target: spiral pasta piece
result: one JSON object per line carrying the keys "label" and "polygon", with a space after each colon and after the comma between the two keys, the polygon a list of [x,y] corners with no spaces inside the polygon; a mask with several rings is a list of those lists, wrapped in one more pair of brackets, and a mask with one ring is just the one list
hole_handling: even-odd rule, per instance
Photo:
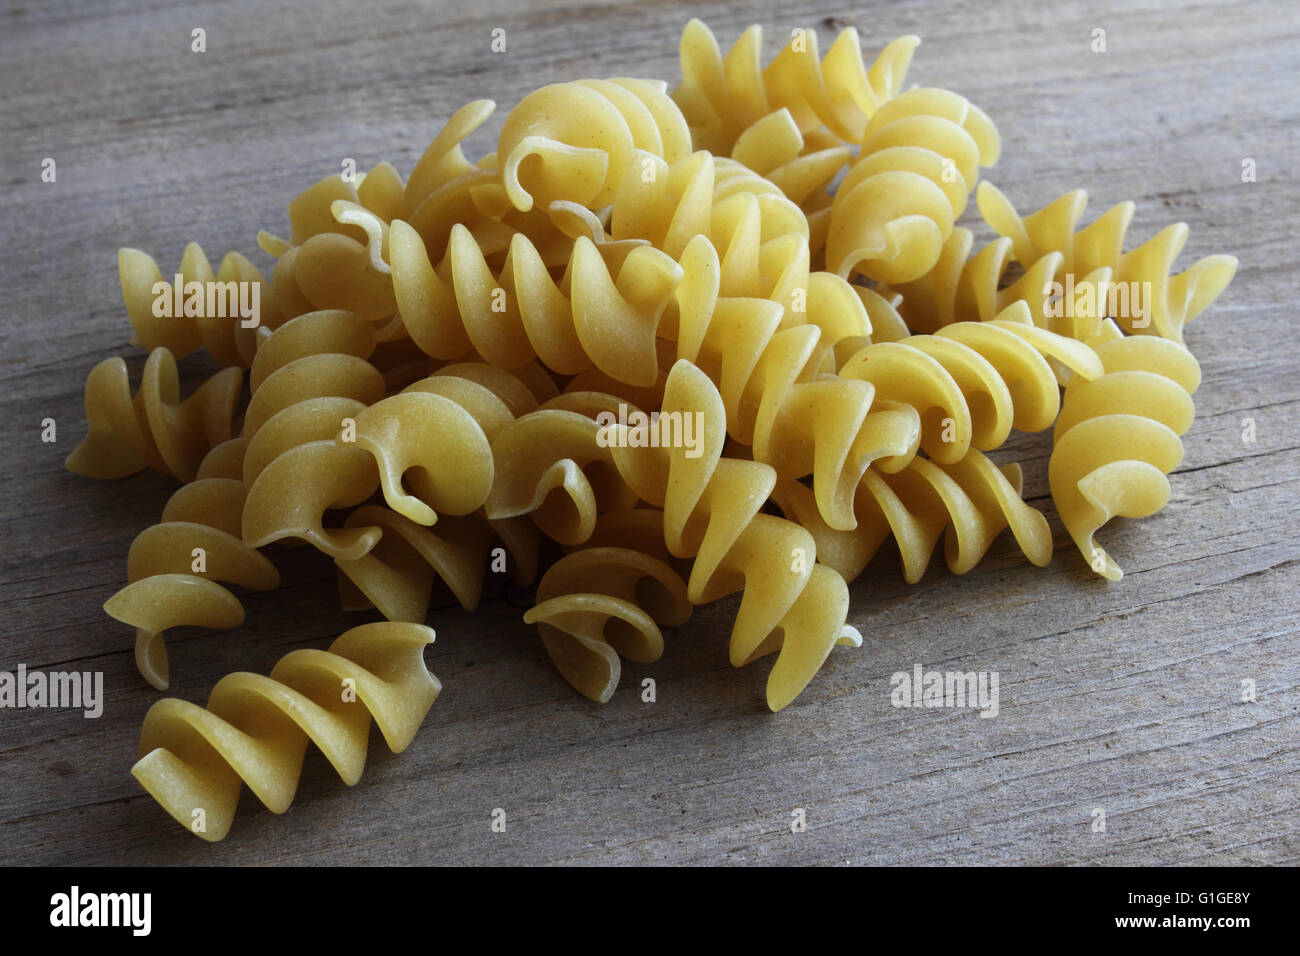
{"label": "spiral pasta piece", "polygon": [[390,621],[423,622],[428,612],[434,583],[441,580],[464,609],[472,612],[481,600],[488,565],[495,562],[494,548],[504,546],[500,557],[510,578],[519,585],[530,586],[537,575],[540,539],[535,526],[523,518],[488,520],[481,511],[467,516],[441,516],[435,529],[424,527],[389,509],[366,504],[349,514],[344,527],[378,527],[384,535],[372,550],[358,559],[336,560],[343,610],[354,611],[374,607]]}
{"label": "spiral pasta piece", "polygon": [[662,512],[638,509],[604,516],[593,540],[619,543],[595,543],[570,553],[551,566],[538,585],[535,604],[524,616],[525,623],[535,623],[548,654],[566,680],[587,698],[604,704],[611,698],[620,681],[622,657],[644,664],[658,660],[664,650],[662,626],[677,626],[689,619],[691,610],[685,583],[673,567],[664,543]]}
{"label": "spiral pasta piece", "polygon": [[185,482],[193,480],[200,462],[210,449],[230,438],[232,415],[241,389],[243,373],[239,368],[224,368],[213,374],[189,397],[181,401],[178,370],[174,356],[163,346],[150,351],[136,395],[132,396],[126,362],[116,357],[103,360],[89,373],[85,388],[85,406],[89,433],[67,459],[64,466],[78,475],[95,478],[120,478],[149,467]]}
{"label": "spiral pasta piece", "polygon": [[1203,257],[1182,273],[1173,274],[1174,264],[1190,233],[1186,223],[1174,223],[1135,249],[1123,252],[1125,237],[1135,211],[1132,201],[1115,205],[1086,227],[1078,228],[1087,200],[1087,193],[1082,189],[1070,191],[1037,211],[1022,217],[1003,193],[987,181],[979,186],[977,200],[982,217],[998,234],[1011,240],[1015,259],[1027,266],[1054,252],[1061,255],[1060,271],[1077,281],[1086,278],[1150,290],[1144,310],[1116,309],[1106,314],[1127,332],[1158,335],[1182,343],[1184,326],[1212,304],[1230,282],[1237,268],[1237,259],[1227,254]]}
{"label": "spiral pasta piece", "polygon": [[544,86],[523,98],[505,119],[497,146],[505,190],[513,207],[523,212],[559,200],[596,208],[609,204],[614,188],[631,166],[634,150],[643,150],[670,163],[691,151],[690,132],[680,110],[667,93],[667,83],[654,80],[616,78],[605,80],[581,80]]}
{"label": "spiral pasta piece", "polygon": [[245,672],[230,673],[214,686],[205,708],[173,697],[156,702],[145,716],[133,776],[173,818],[208,842],[223,840],[231,826],[244,782],[272,813],[283,813],[294,799],[308,742],[317,746],[347,785],[355,785],[363,772],[372,718],[393,753],[407,748],[442,687],[423,663],[423,648],[434,640],[434,630],[417,624],[378,622],[350,629],[335,639],[328,650],[296,649],[278,660],[269,677]]}
{"label": "spiral pasta piece", "polygon": [[964,574],[978,564],[1002,529],[1010,528],[1021,550],[1034,565],[1045,566],[1050,562],[1053,550],[1051,531],[1044,516],[1021,499],[1022,471],[1018,463],[998,467],[979,451],[971,450],[958,462],[942,465],[919,456],[898,474],[865,473],[855,496],[856,529],[845,531],[832,528],[822,519],[810,489],[795,481],[780,482],[772,496],[785,515],[808,529],[817,542],[818,558],[850,581],[858,576],[890,535],[898,545],[905,581],[915,583],[921,579],[941,535],[945,538],[945,559],[952,573]]}
{"label": "spiral pasta piece", "polygon": [[[873,461],[882,460],[880,467],[895,471],[915,454],[921,431],[918,411],[879,392],[871,381],[819,373],[828,339],[817,324],[782,326],[787,314],[778,300],[720,295],[723,274],[716,249],[702,236],[690,242],[681,260],[686,276],[676,294],[678,311],[677,356],[698,366],[719,388],[726,413],[726,429],[736,441],[753,446],[754,459],[773,465],[779,477],[792,479],[811,474],[821,510],[832,527],[853,528],[852,498],[859,479]],[[840,336],[864,339],[869,324],[862,299],[840,278],[816,272],[807,278],[806,299],[809,316],[843,316]]]}
{"label": "spiral pasta piece", "polygon": [[257,551],[244,545],[239,533],[245,492],[241,481],[225,478],[201,478],[177,490],[165,506],[160,523],[144,530],[133,540],[128,556],[128,584],[103,605],[110,616],[136,629],[135,660],[142,676],[156,689],[168,688],[169,668],[163,633],[169,628],[188,624],[224,630],[239,625],[245,617],[240,601],[217,582],[228,582],[259,591],[279,586],[279,575],[272,563]]}
{"label": "spiral pasta piece", "polygon": [[[278,322],[268,283],[248,259],[235,251],[225,255],[215,274],[200,245],[192,242],[186,245],[178,271],[183,291],[191,283],[199,283],[203,294],[196,297],[184,292],[180,313],[173,315],[175,307],[171,302],[164,317],[154,312],[159,298],[154,291],[157,284],[166,285],[165,297],[173,296],[173,278],[164,276],[154,259],[142,251],[123,247],[118,253],[119,275],[125,305],[134,333],[131,344],[150,350],[165,346],[176,358],[182,358],[203,347],[219,365],[248,367],[256,348],[256,328],[265,322],[271,328]],[[255,308],[255,314],[245,320],[238,309],[242,303]]]}
{"label": "spiral pasta piece", "polygon": [[638,499],[619,474],[608,442],[609,426],[598,423],[598,418],[616,422],[621,408],[625,420],[645,414],[605,393],[576,392],[563,394],[497,432],[492,444],[492,455],[496,464],[495,480],[484,511],[491,519],[497,520],[527,515],[551,539],[567,545],[579,545],[589,540],[596,529],[599,515],[632,507]]}
{"label": "spiral pasta piece", "polygon": [[727,416],[718,390],[704,373],[686,361],[679,361],[669,374],[661,414],[702,415],[704,444],[698,457],[689,457],[684,447],[632,447],[623,425],[616,425],[618,437],[611,452],[624,479],[645,502],[664,511],[665,540],[673,556],[694,558],[687,589],[691,604],[701,604],[740,590],[743,595],[730,641],[730,660],[737,667],[773,652],[778,655],[767,682],[767,703],[773,711],[788,705],[812,679],[836,643],[861,645],[857,630],[845,624],[849,596],[843,578],[817,559],[813,536],[795,523],[759,512],[777,480],[772,467],[757,462],[721,457]]}
{"label": "spiral pasta piece", "polygon": [[876,343],[861,349],[841,370],[842,377],[873,382],[878,395],[914,407],[921,416],[920,446],[933,461],[945,465],[960,461],[972,447],[987,451],[1003,444],[1013,427],[1023,431],[1040,431],[1052,425],[1061,404],[1056,375],[1046,358],[1056,359],[1085,380],[1101,375],[1101,366],[1092,350],[1079,342],[1033,326],[1023,303],[1017,303],[1002,317],[985,322],[967,322],[946,326],[932,335],[914,335],[895,342]]}
{"label": "spiral pasta piece", "polygon": [[797,28],[781,52],[766,68],[762,67],[762,28],[756,24],[745,30],[724,58],[711,30],[699,19],[692,19],[683,31],[679,47],[682,81],[672,94],[689,123],[695,147],[729,155],[738,141],[771,114],[785,109],[804,135],[824,126],[843,143],[860,143],[868,121],[877,110],[900,91],[919,37],[901,36],[888,44],[868,70],[864,64],[857,30],[851,26],[840,31],[824,59],[819,59],[816,32]]}
{"label": "spiral pasta piece", "polygon": [[954,92],[932,88],[915,88],[892,99],[876,112],[866,128],[859,156],[835,194],[825,250],[828,269],[846,277],[857,273],[887,284],[913,281],[927,274],[935,265],[977,179],[979,167],[995,164],[1000,152],[1000,138],[990,119],[976,106]]}
{"label": "spiral pasta piece", "polygon": [[1200,369],[1192,354],[1176,342],[1152,336],[1117,337],[1095,349],[1105,373],[1090,381],[1079,379],[1068,384],[1049,462],[1049,485],[1058,512],[1084,558],[1097,574],[1114,581],[1123,577],[1117,562],[1095,542],[1095,533],[1113,517],[1147,517],[1163,508],[1172,493],[1166,476],[1181,463],[1184,450],[1179,436],[1190,426],[1194,413],[1191,396],[1200,382]]}

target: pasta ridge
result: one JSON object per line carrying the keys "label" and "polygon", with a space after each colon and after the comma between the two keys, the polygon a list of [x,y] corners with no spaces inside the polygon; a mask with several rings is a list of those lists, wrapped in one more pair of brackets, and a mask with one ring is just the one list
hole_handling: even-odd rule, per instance
{"label": "pasta ridge", "polygon": [[900,89],[914,50],[921,42],[917,36],[895,38],[880,54],[869,71],[864,65],[856,27],[842,29],[824,59],[819,60],[816,33],[808,29],[795,31],[779,56],[765,69],[761,66],[762,26],[752,25],[742,33],[725,57],[708,25],[693,18],[683,30],[678,50],[683,78],[672,94],[686,116],[698,146],[728,154],[738,138],[755,123],[782,107],[800,120],[800,130],[806,133],[826,125],[844,142],[860,142],[862,131],[873,113]]}
{"label": "pasta ridge", "polygon": [[[118,254],[119,277],[125,306],[134,333],[130,344],[150,350],[165,346],[178,360],[202,348],[222,367],[248,367],[256,348],[256,327],[263,322],[273,326],[278,322],[269,284],[249,259],[234,251],[225,254],[215,274],[199,243],[191,242],[186,246],[176,274],[181,277],[182,293],[180,300],[170,304],[164,317],[154,313],[158,299],[154,291],[159,282],[167,287],[166,297],[173,298],[173,278],[164,277],[154,258],[139,250],[123,247]],[[243,296],[251,303],[252,292],[239,290],[240,283],[256,283],[258,312],[252,324],[245,324],[236,308]],[[188,314],[192,295],[185,290],[191,282],[201,284],[195,314]],[[223,314],[209,315],[209,288],[219,284],[211,298],[212,310]],[[232,294],[229,283],[237,284]]]}
{"label": "pasta ridge", "polygon": [[867,472],[858,487],[853,505],[858,526],[851,531],[835,530],[822,519],[810,489],[796,481],[779,482],[772,497],[784,514],[807,529],[817,542],[818,558],[850,582],[860,574],[890,535],[898,545],[904,578],[909,583],[918,583],[926,570],[938,540],[943,537],[946,564],[954,574],[963,574],[975,567],[1004,528],[1010,528],[1020,549],[1033,564],[1046,567],[1053,554],[1052,534],[1044,516],[1021,499],[1023,472],[1015,462],[999,468],[978,450],[971,450],[958,462],[941,465],[919,455],[897,474]]}
{"label": "pasta ridge", "polygon": [[511,205],[522,212],[557,201],[569,201],[594,209],[608,204],[614,188],[628,170],[634,149],[644,150],[671,163],[691,150],[691,137],[685,120],[663,81],[617,77],[610,79],[587,79],[547,85],[525,96],[506,116],[498,142],[503,185]]}
{"label": "pasta ridge", "polygon": [[841,377],[872,382],[878,396],[916,409],[921,419],[920,447],[938,464],[951,464],[961,460],[971,448],[991,451],[1004,443],[1013,427],[1026,433],[1044,430],[1055,422],[1060,406],[1058,375],[1051,362],[1087,380],[1099,376],[1103,370],[1094,352],[1081,342],[1034,326],[1025,303],[1017,302],[988,322],[963,322],[945,326],[933,334],[915,334],[899,340],[868,345],[851,357],[840,370]]}

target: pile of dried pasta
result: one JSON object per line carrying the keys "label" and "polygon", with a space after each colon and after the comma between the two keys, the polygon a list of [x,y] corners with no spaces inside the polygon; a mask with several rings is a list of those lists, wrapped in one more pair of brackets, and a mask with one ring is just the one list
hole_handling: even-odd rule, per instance
{"label": "pile of dried pasta", "polygon": [[[277,587],[276,551],[305,544],[334,560],[344,610],[372,610],[385,620],[347,630],[327,650],[293,650],[266,676],[237,672],[217,683],[206,706],[164,698],[146,716],[134,776],[177,820],[210,841],[227,834],[243,782],[275,813],[291,804],[308,741],[352,784],[362,772],[371,717],[394,752],[408,745],[440,689],[421,658],[434,633],[424,625],[435,583],[472,610],[493,571],[537,589],[532,621],[560,672],[584,696],[605,702],[618,684],[621,658],[651,662],[663,652],[662,626],[683,624],[696,605],[741,592],[729,652],[736,667],[774,653],[766,699],[774,711],[794,700],[837,644],[858,645],[846,585],[892,536],[908,581],[919,580],[940,537],[952,572],[969,571],[1005,528],[1034,565],[1053,557],[1049,522],[1021,499],[1021,468],[986,458],[1016,430],[1054,429],[1048,479],[1058,514],[1089,566],[1112,580],[1122,573],[1093,535],[1111,516],[1148,516],[1167,502],[1200,373],[1181,332],[1231,281],[1236,259],[1214,255],[1172,274],[1188,228],[1178,223],[1125,253],[1132,203],[1121,204],[1079,229],[1087,196],[1077,190],[1026,216],[987,181],[974,192],[979,212],[998,237],[976,251],[970,230],[956,226],[980,173],[1000,154],[999,132],[980,109],[953,91],[903,87],[917,38],[897,38],[867,68],[855,29],[845,29],[821,59],[813,32],[799,30],[765,68],[757,26],[723,55],[709,28],[693,20],[681,36],[681,83],[621,78],[560,83],[530,93],[505,117],[495,152],[470,161],[461,144],[495,109],[486,99],[459,109],[404,180],[390,164],[317,182],[289,204],[290,238],[259,234],[258,245],[277,261],[268,280],[236,252],[214,269],[193,243],[178,268],[185,282],[255,283],[261,305],[258,327],[193,308],[189,317],[156,317],[154,283],[170,283],[149,255],[123,249],[119,269],[134,340],[150,354],[134,394],[122,359],[99,363],[85,386],[89,434],[67,463],[78,474],[114,479],[150,466],[182,481],[157,523],[132,543],[125,586],[104,608],[135,631],[138,668],[155,688],[169,683],[165,633],[174,626],[238,627],[245,613],[232,589]],[[1145,285],[1148,307],[1137,316],[1104,294],[1062,304],[1051,283]],[[176,360],[203,348],[221,368],[188,398],[180,398]]]}

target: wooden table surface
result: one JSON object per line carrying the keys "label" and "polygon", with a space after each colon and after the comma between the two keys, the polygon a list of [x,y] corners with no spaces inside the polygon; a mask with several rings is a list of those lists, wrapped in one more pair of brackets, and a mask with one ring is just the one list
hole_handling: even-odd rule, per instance
{"label": "wooden table surface", "polygon": [[[0,709],[0,861],[11,863],[631,863],[635,862],[1201,864],[1300,862],[1300,721],[1298,451],[1300,364],[1296,344],[1300,18],[1291,2],[1227,5],[1138,2],[1001,5],[915,0],[841,8],[808,3],[559,2],[391,3],[267,4],[238,0],[202,8],[156,0],[41,4],[9,0],[0,19],[0,155],[7,187],[3,252],[4,539],[0,668],[102,670],[107,706],[97,721],[69,711]],[[1115,523],[1102,538],[1128,574],[1120,584],[1094,578],[1068,540],[1046,496],[1047,435],[1020,437],[997,458],[1024,462],[1029,500],[1052,519],[1057,552],[1049,569],[1028,566],[1005,534],[975,572],[956,578],[938,560],[916,587],[903,584],[890,545],[851,588],[862,649],[839,649],[796,704],[774,716],[761,703],[767,665],[731,670],[725,650],[734,601],[704,608],[671,634],[660,663],[627,666],[622,688],[604,708],[576,696],[556,673],[518,607],[495,598],[474,614],[437,610],[429,663],[446,688],[408,752],[392,756],[376,739],[362,782],[349,790],[312,750],[294,806],[276,818],[246,792],[231,836],[210,846],[179,828],[130,778],[140,722],[158,695],[135,672],[131,635],[100,608],[122,584],[133,535],[156,520],[174,482],[153,472],[101,483],[68,474],[61,463],[84,433],[82,381],[100,358],[122,354],[138,376],[116,275],[119,246],[147,249],[168,273],[192,238],[214,258],[238,248],[264,267],[255,232],[287,230],[287,200],[353,156],[361,169],[387,158],[405,174],[452,109],[473,98],[494,97],[502,110],[471,145],[488,151],[505,108],[537,84],[592,75],[646,75],[677,82],[677,35],[692,14],[707,20],[727,46],[752,21],[767,26],[769,56],[794,25],[815,25],[825,43],[836,17],[859,26],[869,53],[905,31],[924,37],[908,81],[955,88],[985,107],[1005,137],[1003,160],[988,176],[1027,211],[1078,185],[1090,190],[1093,215],[1126,198],[1139,203],[1131,233],[1139,242],[1177,219],[1192,226],[1180,267],[1213,252],[1241,258],[1236,281],[1187,336],[1205,374],[1169,508],[1147,521]],[[328,561],[289,562],[283,589],[247,598],[248,623],[234,632],[181,631],[171,637],[172,694],[200,702],[220,675],[239,669],[265,672],[289,648],[322,643],[365,617],[337,612]],[[989,721],[971,711],[892,708],[888,676],[917,665],[1000,674],[1001,715]],[[657,703],[640,702],[641,677],[658,679]],[[207,30],[207,52],[191,53],[191,28]],[[490,52],[492,28],[506,29],[507,52]],[[56,159],[57,182],[40,181],[42,158]],[[57,442],[42,443],[40,421],[55,418]],[[506,809],[506,832],[491,831],[492,809]],[[791,832],[793,809],[805,808],[807,831]],[[1093,29],[1106,30],[1107,52],[1092,52]],[[1242,182],[1244,159],[1254,159],[1257,182]],[[1245,679],[1256,682],[1257,702],[1241,701]]]}

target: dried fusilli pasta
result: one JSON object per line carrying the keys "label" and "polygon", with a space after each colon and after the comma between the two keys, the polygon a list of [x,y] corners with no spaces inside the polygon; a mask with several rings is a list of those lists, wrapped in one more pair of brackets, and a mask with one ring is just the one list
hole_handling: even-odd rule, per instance
{"label": "dried fusilli pasta", "polygon": [[284,813],[294,798],[308,742],[316,745],[349,787],[359,781],[365,762],[372,718],[392,752],[407,748],[442,687],[423,663],[423,648],[434,640],[434,630],[419,624],[379,622],[353,628],[337,637],[327,650],[297,649],[278,660],[269,677],[243,672],[229,674],[215,685],[205,707],[171,697],[153,704],[142,725],[138,760],[131,773],[174,819],[208,842],[220,841],[229,832],[243,783],[274,813]]}

